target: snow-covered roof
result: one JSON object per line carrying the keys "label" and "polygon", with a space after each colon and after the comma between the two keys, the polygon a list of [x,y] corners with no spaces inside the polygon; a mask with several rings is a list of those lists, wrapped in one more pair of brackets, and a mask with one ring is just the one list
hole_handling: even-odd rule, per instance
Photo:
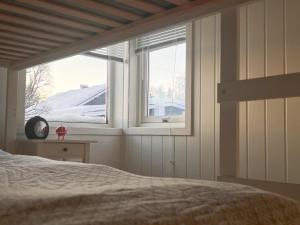
{"label": "snow-covered roof", "polygon": [[77,106],[80,106],[89,101],[93,99],[101,94],[106,91],[106,86],[107,85],[103,84],[102,85],[98,85],[90,87],[86,87],[78,89],[59,93],[50,97],[41,103],[42,105],[46,105],[54,109],[65,108],[69,108]]}
{"label": "snow-covered roof", "polygon": [[[106,93],[106,85],[102,84],[104,85],[100,85],[89,87],[83,86],[79,89],[62,92],[50,97],[36,106],[34,110],[27,110],[28,113],[25,115],[27,119],[33,116],[38,115],[42,116],[47,120],[51,122],[55,121],[82,122],[82,121],[89,122],[94,122],[105,121],[106,113],[106,107],[105,103],[101,104],[97,101],[92,104],[86,104],[88,103],[105,93]],[[149,100],[149,110],[153,110],[153,116],[164,116],[168,107],[174,107],[179,113],[185,110],[185,104],[184,100],[179,99],[166,96],[152,96]]]}

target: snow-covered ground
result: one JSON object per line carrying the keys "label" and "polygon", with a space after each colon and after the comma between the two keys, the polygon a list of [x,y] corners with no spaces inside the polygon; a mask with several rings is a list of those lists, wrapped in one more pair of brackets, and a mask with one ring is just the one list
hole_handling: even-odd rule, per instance
{"label": "snow-covered ground", "polygon": [[[106,123],[106,106],[105,101],[106,89],[106,85],[96,85],[98,86],[87,87],[83,87],[79,89],[62,92],[52,96],[39,104],[34,108],[25,109],[25,118],[28,119],[37,115],[44,117],[48,122],[59,122],[80,123],[84,122],[89,123]],[[155,116],[162,117],[160,116],[180,115],[184,114],[185,108],[184,100],[174,100],[169,97],[150,97],[148,108],[150,116]]]}
{"label": "snow-covered ground", "polygon": [[47,121],[52,122],[76,122],[99,123],[106,123],[106,104],[98,104],[88,105],[89,102],[103,94],[105,95],[106,89],[106,85],[97,85],[97,86],[82,88],[59,93],[50,97],[36,106],[35,109],[31,108],[27,109],[27,113],[25,115],[26,119],[38,115],[44,117]]}

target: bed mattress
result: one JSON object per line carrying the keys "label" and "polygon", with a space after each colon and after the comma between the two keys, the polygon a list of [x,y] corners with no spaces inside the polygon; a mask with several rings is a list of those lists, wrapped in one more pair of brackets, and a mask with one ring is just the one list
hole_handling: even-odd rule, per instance
{"label": "bed mattress", "polygon": [[0,151],[0,225],[118,225],[229,225],[300,225],[300,211],[298,203],[283,197],[247,186],[225,183],[195,180],[168,178],[157,178],[140,176],[102,165],[62,162],[29,156],[12,155]]}

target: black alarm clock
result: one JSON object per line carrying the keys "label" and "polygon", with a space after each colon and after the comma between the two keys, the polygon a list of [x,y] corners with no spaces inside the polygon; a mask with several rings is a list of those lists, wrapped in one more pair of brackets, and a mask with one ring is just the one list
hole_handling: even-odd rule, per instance
{"label": "black alarm clock", "polygon": [[28,139],[45,139],[48,137],[49,131],[49,125],[47,121],[43,118],[39,116],[36,116],[28,120],[25,126],[25,134]]}

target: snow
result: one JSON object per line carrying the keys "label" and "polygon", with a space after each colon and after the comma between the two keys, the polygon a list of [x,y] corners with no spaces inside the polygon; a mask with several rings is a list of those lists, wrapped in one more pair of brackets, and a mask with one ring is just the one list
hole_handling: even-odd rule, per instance
{"label": "snow", "polygon": [[106,123],[106,105],[83,105],[87,102],[98,96],[106,91],[106,84],[90,87],[86,87],[74,90],[59,93],[50,97],[44,101],[39,104],[34,111],[29,114],[25,115],[26,119],[38,115],[43,117],[49,122],[72,122],[76,123],[80,122],[93,123]]}
{"label": "snow", "polygon": [[[106,123],[106,105],[86,105],[84,104],[92,100],[102,94],[106,93],[106,85],[102,84],[104,85],[100,85],[89,87],[83,87],[79,89],[62,92],[52,96],[47,99],[39,104],[33,112],[25,114],[25,118],[28,119],[34,116],[38,115],[43,117],[49,122],[64,122],[83,123],[81,122],[90,123]],[[167,107],[173,107],[184,113],[185,109],[185,104],[184,100],[174,99],[167,97],[163,97],[150,97],[149,102],[149,110],[154,108],[154,116],[165,116]]]}
{"label": "snow", "polygon": [[62,92],[50,97],[45,101],[40,104],[42,105],[44,104],[53,109],[62,108],[67,108],[71,107],[78,106],[90,100],[95,96],[97,96],[101,93],[106,90],[106,86],[104,83],[103,85],[99,85],[91,87],[86,88],[82,88],[65,92]]}
{"label": "snow", "polygon": [[154,116],[160,116],[158,117],[166,116],[166,108],[169,107],[173,107],[184,112],[185,110],[185,102],[186,101],[177,99],[173,100],[172,98],[166,97],[161,97],[153,96],[149,98],[148,109],[149,110],[153,109],[154,110]]}

